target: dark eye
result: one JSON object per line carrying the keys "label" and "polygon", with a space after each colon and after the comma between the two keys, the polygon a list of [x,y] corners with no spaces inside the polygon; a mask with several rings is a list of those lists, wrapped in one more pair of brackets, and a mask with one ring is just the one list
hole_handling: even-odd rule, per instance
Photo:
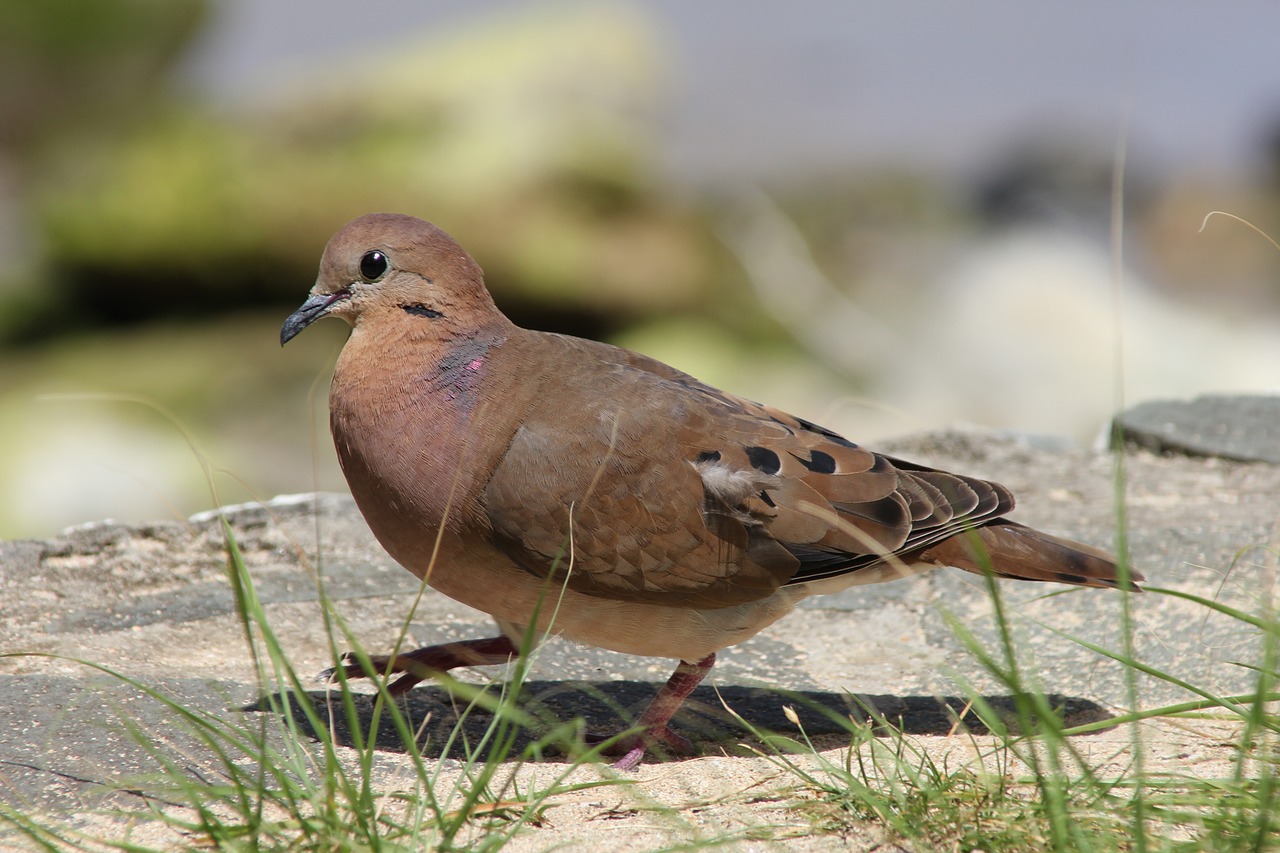
{"label": "dark eye", "polygon": [[386,257],[382,252],[374,250],[364,254],[360,262],[360,272],[363,278],[369,281],[376,281],[386,273],[389,267],[389,263]]}

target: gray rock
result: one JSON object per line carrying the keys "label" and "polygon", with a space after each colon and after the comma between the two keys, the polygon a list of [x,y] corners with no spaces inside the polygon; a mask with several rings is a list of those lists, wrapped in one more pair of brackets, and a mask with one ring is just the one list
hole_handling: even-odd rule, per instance
{"label": "gray rock", "polygon": [[1129,408],[1113,421],[1112,447],[1122,443],[1156,452],[1215,457],[1239,461],[1280,464],[1280,395],[1264,396],[1204,395],[1190,401],[1151,401]]}
{"label": "gray rock", "polygon": [[[143,807],[143,777],[158,771],[162,754],[215,778],[217,764],[160,696],[230,725],[257,728],[270,701],[283,684],[253,664],[218,518],[226,517],[270,627],[313,698],[323,699],[323,685],[309,680],[355,643],[374,653],[455,639],[493,635],[488,616],[428,590],[380,550],[348,496],[314,495],[202,514],[183,524],[81,526],[47,542],[0,543],[0,773],[0,802],[75,819],[93,809]],[[796,706],[810,735],[844,739],[838,722],[861,699],[912,735],[945,737],[970,690],[1007,709],[1012,691],[970,654],[946,621],[952,617],[1000,660],[999,632],[984,579],[960,571],[937,572],[815,599],[747,643],[728,650],[681,720],[702,750],[735,753],[751,736],[721,708],[721,699],[759,727],[786,728],[782,705]],[[1196,594],[1251,613],[1259,611],[1258,589],[1270,589],[1280,467],[1134,452],[1117,457],[984,432],[950,431],[897,440],[880,448],[911,460],[1002,481],[1019,497],[1018,520],[1107,548],[1116,542],[1116,493],[1124,493],[1130,554],[1152,587]],[[1025,682],[1048,695],[1071,721],[1088,721],[1130,704],[1124,667],[1073,642],[1073,637],[1120,651],[1123,597],[1113,592],[1000,581]],[[1255,672],[1233,661],[1258,663],[1261,637],[1250,625],[1156,590],[1131,598],[1134,653],[1144,662],[1221,696],[1255,689]],[[672,662],[632,657],[551,640],[537,651],[523,695],[545,720],[580,714],[590,729],[609,731],[643,706],[670,672]],[[411,690],[405,708],[414,720],[431,719],[432,744],[441,744],[458,707],[438,684]],[[1139,674],[1137,705],[1147,708],[1194,697],[1171,681]],[[460,679],[503,681],[502,670],[460,671]],[[370,723],[369,702],[356,702],[357,725]],[[379,731],[378,742],[394,752],[395,732]],[[148,750],[137,737],[155,737]]]}

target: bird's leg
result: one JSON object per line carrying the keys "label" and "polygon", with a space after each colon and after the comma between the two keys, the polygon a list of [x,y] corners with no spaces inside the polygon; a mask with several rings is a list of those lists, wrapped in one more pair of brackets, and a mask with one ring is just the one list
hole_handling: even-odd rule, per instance
{"label": "bird's leg", "polygon": [[[369,656],[374,673],[404,673],[387,687],[392,696],[402,694],[421,681],[435,674],[462,666],[495,665],[505,664],[513,657],[518,656],[519,651],[506,636],[454,642],[428,646],[394,656]],[[363,678],[371,675],[349,651],[343,657],[340,665],[347,678]],[[321,674],[321,678],[331,681],[336,679],[337,669],[330,669]]]}
{"label": "bird's leg", "polygon": [[668,723],[674,714],[714,666],[716,657],[713,653],[694,663],[680,661],[673,674],[635,722],[643,731],[622,741],[616,749],[625,750],[622,758],[613,764],[613,768],[622,771],[631,771],[637,768],[643,759],[647,746],[653,743],[661,743],[676,752],[690,752],[693,745],[685,738],[670,730]]}

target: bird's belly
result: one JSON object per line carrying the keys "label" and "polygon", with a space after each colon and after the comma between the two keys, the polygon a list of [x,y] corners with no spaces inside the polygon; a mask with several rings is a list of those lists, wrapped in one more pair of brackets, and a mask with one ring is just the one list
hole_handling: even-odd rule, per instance
{"label": "bird's belly", "polygon": [[576,642],[623,653],[695,661],[719,650],[744,641],[790,611],[808,592],[800,589],[784,588],[765,599],[724,608],[698,609],[613,599],[583,594],[525,572],[495,549],[444,549],[429,573],[422,575],[432,587],[451,598],[485,612],[502,622],[523,626],[534,624],[539,631],[565,637]]}

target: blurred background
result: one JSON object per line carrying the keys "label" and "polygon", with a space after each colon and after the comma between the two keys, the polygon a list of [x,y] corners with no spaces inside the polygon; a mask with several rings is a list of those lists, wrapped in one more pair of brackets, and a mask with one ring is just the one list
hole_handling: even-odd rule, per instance
{"label": "blurred background", "polygon": [[[321,322],[281,351],[277,329],[309,289],[324,242],[345,221],[374,209],[416,214],[448,229],[482,264],[498,303],[520,324],[612,341],[662,358],[710,382],[844,431],[857,441],[963,423],[1092,443],[1118,405],[1212,391],[1275,391],[1280,384],[1280,251],[1243,223],[1208,213],[1225,210],[1280,238],[1280,3],[1169,4],[1163,0],[872,4],[815,1],[796,8],[741,0],[519,3],[302,0],[0,0],[0,538],[47,536],[77,521],[180,518],[213,504],[193,443],[214,469],[221,502],[344,486],[328,440],[324,394],[346,325]],[[1123,246],[1114,251],[1112,173],[1123,151]]]}

